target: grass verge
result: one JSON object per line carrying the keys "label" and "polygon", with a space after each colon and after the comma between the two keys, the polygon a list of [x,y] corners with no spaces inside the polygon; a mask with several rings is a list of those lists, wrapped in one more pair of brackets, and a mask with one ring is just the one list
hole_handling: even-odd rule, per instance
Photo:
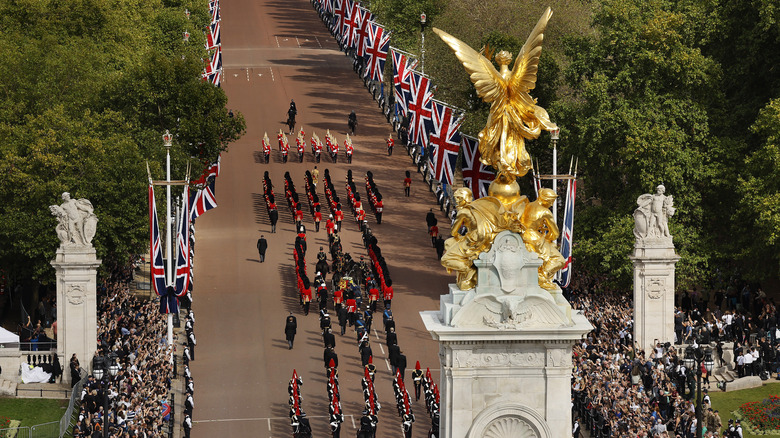
{"label": "grass verge", "polygon": [[63,415],[68,404],[68,400],[50,399],[5,398],[0,398],[0,413],[8,418],[21,421],[21,427],[27,427],[59,420]]}
{"label": "grass verge", "polygon": [[[729,392],[722,392],[715,390],[710,391],[713,409],[718,409],[724,428],[727,427],[729,419],[734,418],[732,412],[737,410],[743,404],[747,402],[760,401],[766,398],[770,395],[780,395],[780,383],[774,380],[770,380],[760,387]],[[757,435],[744,433],[743,438],[757,438],[764,435]],[[715,385],[712,385],[713,390]]]}

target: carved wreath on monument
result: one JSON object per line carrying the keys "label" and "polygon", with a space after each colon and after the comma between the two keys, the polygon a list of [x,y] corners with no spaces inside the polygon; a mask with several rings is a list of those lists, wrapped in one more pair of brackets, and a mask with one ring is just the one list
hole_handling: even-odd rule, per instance
{"label": "carved wreath on monument", "polygon": [[63,204],[59,205],[53,205],[49,206],[50,211],[57,218],[58,223],[55,229],[62,246],[91,246],[96,232],[96,227],[98,219],[94,213],[93,207],[90,201],[86,199],[71,199],[69,192],[62,193]]}

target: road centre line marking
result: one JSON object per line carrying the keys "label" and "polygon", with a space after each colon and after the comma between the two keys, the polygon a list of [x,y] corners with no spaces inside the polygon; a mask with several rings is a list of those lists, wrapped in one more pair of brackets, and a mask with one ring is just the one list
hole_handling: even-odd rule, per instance
{"label": "road centre line marking", "polygon": [[315,34],[315,39],[317,42],[320,49],[322,48],[322,46],[317,36]]}
{"label": "road centre line marking", "polygon": [[296,34],[296,41],[299,48],[301,47],[300,41],[299,40]]}
{"label": "road centre line marking", "polygon": [[269,69],[271,74],[272,80],[273,81],[275,82],[275,79],[272,68],[270,66]]}
{"label": "road centre line marking", "polygon": [[279,39],[278,41],[278,36],[275,36],[275,39],[277,43],[277,47],[280,48]]}

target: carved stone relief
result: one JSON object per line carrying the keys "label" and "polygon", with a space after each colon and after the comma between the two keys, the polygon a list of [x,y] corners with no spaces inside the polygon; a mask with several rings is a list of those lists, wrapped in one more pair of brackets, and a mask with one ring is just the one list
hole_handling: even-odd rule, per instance
{"label": "carved stone relief", "polygon": [[71,284],[66,291],[66,297],[69,303],[73,305],[81,305],[85,300],[86,296],[86,292],[83,286],[78,284]]}
{"label": "carved stone relief", "polygon": [[501,417],[491,422],[486,429],[484,437],[487,438],[538,438],[539,436],[533,428],[528,423],[517,417]]}

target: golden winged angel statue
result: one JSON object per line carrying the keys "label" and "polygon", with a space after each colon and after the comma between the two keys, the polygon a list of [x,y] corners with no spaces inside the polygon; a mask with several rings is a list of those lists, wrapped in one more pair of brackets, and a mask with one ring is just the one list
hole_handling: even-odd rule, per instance
{"label": "golden winged angel statue", "polygon": [[485,127],[479,134],[479,148],[482,162],[495,168],[499,174],[497,179],[506,180],[524,176],[531,168],[530,156],[525,148],[525,139],[537,139],[542,129],[550,131],[558,127],[550,121],[547,111],[536,104],[536,100],[528,92],[535,88],[540,54],[542,49],[543,33],[552,14],[551,8],[547,8],[523,46],[515,61],[513,70],[508,69],[513,57],[508,51],[499,51],[494,58],[500,68],[498,72],[489,59],[451,35],[437,28],[433,29],[452,50],[468,72],[480,98],[491,105],[489,116]]}

